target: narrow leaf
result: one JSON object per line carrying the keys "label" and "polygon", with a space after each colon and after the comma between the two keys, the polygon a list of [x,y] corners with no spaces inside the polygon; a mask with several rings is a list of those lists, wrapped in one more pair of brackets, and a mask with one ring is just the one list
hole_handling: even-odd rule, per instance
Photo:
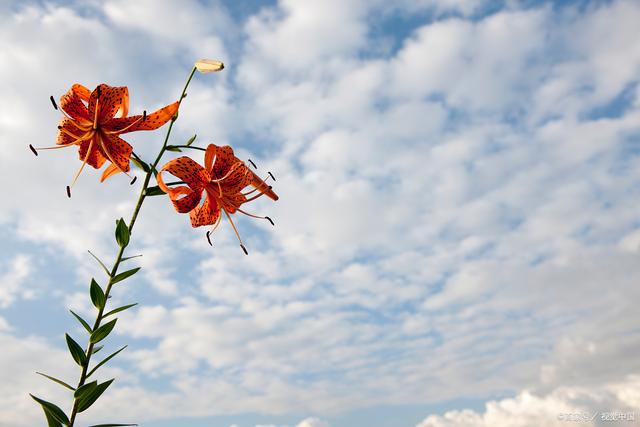
{"label": "narrow leaf", "polygon": [[139,304],[137,303],[133,303],[135,304],[130,304],[123,306],[117,308],[110,311],[103,316],[103,318],[105,318],[110,315],[126,310]]}
{"label": "narrow leaf", "polygon": [[77,314],[71,310],[69,310],[74,317],[78,320],[87,331],[89,333],[93,332],[92,331],[92,330],[88,323]]}
{"label": "narrow leaf", "polygon": [[120,218],[117,223],[115,234],[116,240],[119,246],[123,247],[128,245],[130,237],[130,233],[128,228],[123,218]]}
{"label": "narrow leaf", "polygon": [[166,194],[164,191],[157,186],[151,186],[153,187],[148,187],[145,191],[145,195],[148,196],[157,196]]}
{"label": "narrow leaf", "polygon": [[182,150],[178,147],[172,145],[168,145],[165,149],[166,151],[177,152],[182,152]]}
{"label": "narrow leaf", "polygon": [[127,344],[120,349],[115,352],[96,365],[87,375],[87,378],[91,376],[95,371],[126,348],[127,348]]}
{"label": "narrow leaf", "polygon": [[187,146],[191,146],[192,143],[196,140],[197,136],[195,133],[186,143],[185,145]]}
{"label": "narrow leaf", "polygon": [[90,337],[90,343],[96,343],[104,339],[111,332],[114,327],[116,323],[117,319],[115,319],[101,326],[92,333]]}
{"label": "narrow leaf", "polygon": [[48,427],[63,427],[62,423],[59,422],[56,418],[51,415],[43,408],[48,424]]}
{"label": "narrow leaf", "polygon": [[110,273],[105,264],[94,254],[89,250],[88,251],[88,252],[100,265],[108,276],[110,276]]}
{"label": "narrow leaf", "polygon": [[136,166],[145,172],[149,172],[149,165],[142,161],[134,157],[131,158],[131,159]]}
{"label": "narrow leaf", "polygon": [[46,413],[50,415],[62,424],[67,425],[69,424],[69,420],[66,414],[59,407],[52,403],[41,399],[31,394],[29,395],[42,406]]}
{"label": "narrow leaf", "polygon": [[122,262],[132,259],[140,257],[142,257],[142,254],[139,254],[137,255],[125,257],[122,258],[121,261]]}
{"label": "narrow leaf", "polygon": [[74,394],[74,398],[78,399],[82,399],[83,398],[97,386],[97,381],[92,381],[92,382],[84,384],[77,389]]}
{"label": "narrow leaf", "polygon": [[102,394],[109,386],[115,379],[110,380],[105,382],[97,385],[93,390],[84,397],[78,401],[78,412],[82,412],[90,407]]}
{"label": "narrow leaf", "polygon": [[73,358],[79,366],[83,366],[86,362],[86,355],[82,347],[67,334],[65,334],[67,344],[70,352]]}
{"label": "narrow leaf", "polygon": [[76,389],[72,387],[72,386],[63,381],[56,378],[40,372],[36,372],[36,374],[38,374],[59,384],[73,391]]}
{"label": "narrow leaf", "polygon": [[90,294],[91,300],[94,306],[100,310],[104,307],[106,299],[104,292],[97,282],[92,278],[90,288]]}
{"label": "narrow leaf", "polygon": [[112,281],[111,279],[111,284],[114,284],[126,279],[139,271],[141,267],[139,267],[120,273],[113,277]]}
{"label": "narrow leaf", "polygon": [[97,353],[102,349],[103,349],[104,346],[94,346],[92,350],[92,354],[96,354]]}

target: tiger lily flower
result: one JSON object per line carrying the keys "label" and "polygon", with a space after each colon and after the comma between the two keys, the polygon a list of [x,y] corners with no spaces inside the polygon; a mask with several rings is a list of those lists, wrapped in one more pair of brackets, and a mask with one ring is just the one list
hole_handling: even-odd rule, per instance
{"label": "tiger lily flower", "polygon": [[[31,148],[36,155],[38,150],[56,149],[74,146],[79,146],[79,155],[82,165],[74,177],[71,186],[75,183],[86,163],[99,170],[108,159],[112,163],[105,169],[100,179],[101,182],[120,171],[126,174],[130,169],[131,145],[119,137],[120,134],[142,130],[155,130],[167,122],[178,112],[179,102],[168,105],[151,114],[128,116],[129,102],[128,87],[112,87],[102,83],[91,92],[81,84],[74,84],[69,91],[60,98],[60,108],[64,116],[59,123],[56,145],[52,147]],[[54,108],[58,107],[51,97]],[[66,187],[70,196],[70,187]],[[119,117],[115,117],[119,111]]]}
{"label": "tiger lily flower", "polygon": [[[212,225],[213,229],[207,232],[207,238],[218,227],[223,211],[230,222],[244,252],[248,253],[241,239],[237,229],[230,215],[238,212],[254,218],[267,219],[273,226],[273,221],[267,216],[258,216],[242,210],[241,205],[254,200],[265,194],[275,202],[279,198],[266,181],[274,176],[270,174],[263,180],[234,155],[233,149],[229,146],[218,146],[214,144],[209,144],[205,152],[204,167],[188,157],[183,156],[170,161],[162,167],[156,178],[159,186],[170,198],[177,212],[182,213],[189,213],[192,227]],[[185,185],[174,187],[169,187],[162,178],[162,172],[167,172],[180,179]],[[241,191],[250,185],[253,189],[243,192]]]}

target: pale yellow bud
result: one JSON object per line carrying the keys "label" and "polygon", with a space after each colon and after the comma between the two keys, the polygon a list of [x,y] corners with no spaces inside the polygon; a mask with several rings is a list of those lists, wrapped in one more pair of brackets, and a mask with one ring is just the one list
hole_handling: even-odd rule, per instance
{"label": "pale yellow bud", "polygon": [[201,59],[195,62],[195,68],[202,73],[208,73],[220,71],[224,68],[224,64],[220,61],[205,59]]}

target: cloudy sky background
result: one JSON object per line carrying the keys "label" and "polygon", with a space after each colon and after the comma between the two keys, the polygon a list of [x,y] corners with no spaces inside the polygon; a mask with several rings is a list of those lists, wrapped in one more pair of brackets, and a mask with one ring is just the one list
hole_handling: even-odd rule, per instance
{"label": "cloudy sky background", "polygon": [[[486,2],[473,0],[341,1],[220,2],[212,1],[0,1],[1,166],[4,186],[0,215],[0,427],[43,425],[42,412],[26,394],[32,392],[67,406],[72,399],[65,390],[33,373],[38,370],[75,382],[78,375],[63,343],[65,330],[82,342],[86,339],[66,308],[93,318],[87,290],[91,276],[104,284],[104,277],[85,251],[89,248],[111,264],[117,250],[112,238],[114,218],[129,218],[139,189],[121,175],[99,185],[99,172],[86,169],[68,200],[64,191],[80,164],[73,149],[52,151],[33,157],[26,144],[52,145],[59,116],[47,99],[60,96],[74,83],[128,85],[134,114],[175,101],[194,60],[203,57],[222,59],[228,67],[220,74],[194,77],[172,137],[179,144],[196,132],[200,143],[232,144],[241,158],[253,158],[262,173],[274,171],[280,201],[258,200],[251,211],[272,216],[277,226],[238,217],[237,222],[251,256],[244,257],[227,222],[215,232],[214,247],[161,197],[146,201],[135,231],[131,253],[143,253],[141,274],[114,289],[112,304],[141,303],[121,318],[107,346],[130,345],[99,377],[118,378],[102,400],[79,419],[83,426],[103,421],[138,422],[147,427],[189,426],[194,427],[363,427],[562,426],[558,413],[635,410],[640,420],[640,262],[640,4],[634,1],[572,2]],[[147,159],[156,153],[163,131],[125,137]]]}

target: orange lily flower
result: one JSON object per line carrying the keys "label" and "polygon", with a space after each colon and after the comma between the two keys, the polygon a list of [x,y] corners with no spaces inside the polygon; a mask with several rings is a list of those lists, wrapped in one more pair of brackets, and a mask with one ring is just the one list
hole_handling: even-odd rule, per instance
{"label": "orange lily flower", "polygon": [[[100,182],[119,172],[127,173],[130,169],[131,145],[119,137],[120,134],[142,130],[155,130],[167,122],[177,113],[179,102],[168,105],[151,114],[127,116],[129,107],[128,87],[112,87],[101,83],[91,93],[86,87],[75,83],[68,92],[60,98],[60,108],[64,115],[58,126],[59,131],[55,147],[31,148],[36,155],[38,150],[54,149],[75,146],[79,146],[79,156],[82,163],[72,182],[72,187],[86,164],[98,169],[108,160],[112,163],[107,167],[101,177]],[[53,106],[58,109],[52,97]],[[119,111],[121,116],[116,117]]]}
{"label": "orange lily flower", "polygon": [[[266,182],[269,177],[273,178],[270,172],[265,180],[259,177],[234,155],[233,149],[229,146],[218,146],[210,143],[205,152],[204,167],[188,157],[183,156],[170,161],[162,167],[156,178],[159,186],[170,198],[177,212],[182,213],[189,212],[192,227],[212,225],[213,229],[207,232],[207,237],[219,225],[221,218],[221,213],[224,212],[231,224],[244,252],[248,253],[241,239],[237,229],[230,215],[237,212],[256,218],[267,219],[273,226],[273,221],[267,216],[262,217],[246,212],[240,206],[265,194],[274,201],[279,198]],[[164,183],[161,174],[166,171],[180,179],[186,185],[175,187],[170,187]],[[250,185],[253,189],[243,193],[242,190]],[[257,191],[256,195],[250,195]]]}

